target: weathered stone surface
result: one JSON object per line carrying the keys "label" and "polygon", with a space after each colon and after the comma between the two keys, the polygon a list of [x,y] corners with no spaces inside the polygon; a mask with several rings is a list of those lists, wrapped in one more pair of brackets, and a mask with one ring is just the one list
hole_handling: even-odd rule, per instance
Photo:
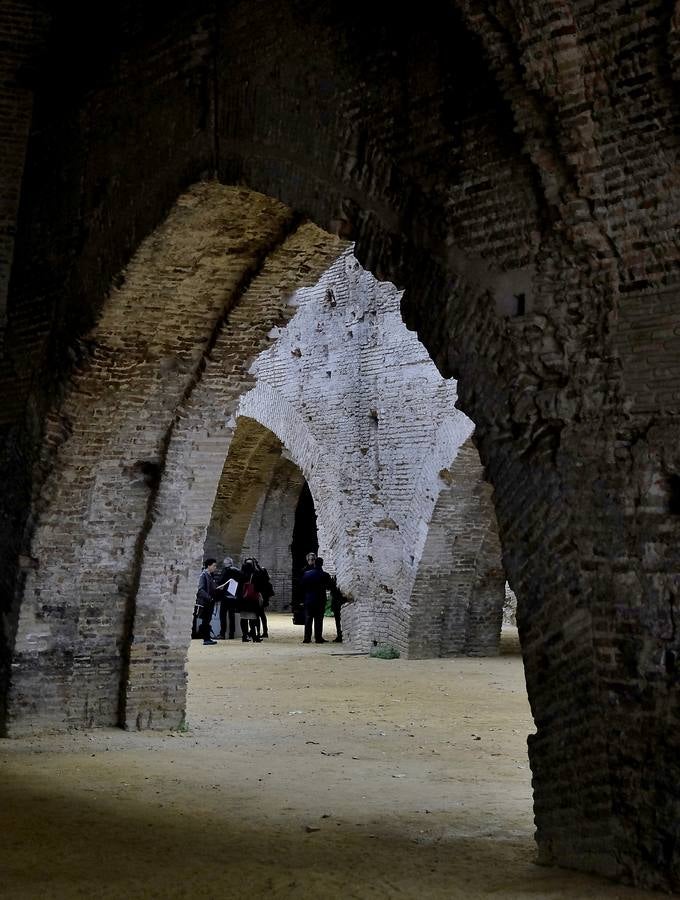
{"label": "weathered stone surface", "polygon": [[[460,461],[457,454],[472,432],[472,423],[455,408],[456,383],[442,379],[416,336],[404,327],[400,314],[400,293],[390,283],[381,283],[363,270],[348,249],[314,286],[298,291],[291,300],[299,310],[271,348],[261,354],[250,369],[257,385],[241,399],[237,415],[248,420],[237,428],[217,491],[205,555],[242,557],[253,551],[267,567],[270,549],[261,535],[245,549],[246,528],[266,487],[273,486],[280,445],[248,424],[252,419],[273,432],[304,475],[314,499],[321,554],[350,604],[343,609],[343,634],[354,649],[366,650],[378,643],[393,644],[404,656],[495,652],[499,638],[504,579],[489,486],[485,486],[478,455],[469,442]],[[291,513],[288,530],[275,539],[288,546],[292,538]],[[289,551],[285,583],[292,577]],[[433,513],[440,533],[432,538]]]}
{"label": "weathered stone surface", "polygon": [[[66,436],[67,424],[46,411],[58,408],[64,373],[79,362],[77,339],[86,334],[116,275],[186,186],[207,170],[278,198],[330,230],[356,241],[356,257],[375,274],[406,288],[403,310],[443,372],[458,377],[460,406],[475,423],[478,449],[493,485],[506,569],[516,594],[528,689],[538,729],[531,745],[540,858],[663,888],[680,887],[678,637],[675,621],[680,563],[680,520],[677,515],[678,436],[671,307],[661,310],[663,336],[630,326],[632,317],[678,291],[678,4],[517,0],[455,2],[389,9],[322,2],[252,3],[151,3],[85,8],[35,9],[36,23],[50,26],[48,44],[32,77],[32,110],[12,257],[4,351],[2,461],[5,484],[0,564],[3,592],[1,678],[6,685],[26,570],[40,486],[50,476],[52,457],[40,448]],[[649,339],[666,345],[650,367]],[[18,18],[19,40],[30,34],[31,24]]]}
{"label": "weathered stone surface", "polygon": [[[196,579],[190,560],[200,555],[207,519],[193,520],[192,509],[212,505],[211,459],[219,475],[227,445],[229,408],[196,405],[196,387],[211,369],[213,353],[220,358],[221,400],[234,408],[249,379],[247,369],[259,350],[269,342],[270,328],[286,320],[288,295],[301,281],[297,267],[323,269],[330,256],[338,254],[337,242],[310,226],[297,227],[289,211],[274,201],[244,190],[225,188],[213,183],[200,185],[183,195],[164,225],[143,244],[103,308],[97,324],[85,338],[83,358],[64,402],[48,424],[52,473],[35,505],[37,521],[29,554],[36,564],[27,573],[14,654],[10,707],[12,733],[49,726],[113,724],[119,720],[121,687],[127,680],[127,667],[143,657],[145,641],[171,639],[160,626],[182,579]],[[157,539],[163,542],[161,557],[150,577],[145,562]],[[164,503],[173,483],[182,500],[170,499],[171,513],[162,530]],[[176,628],[186,652],[186,609]],[[196,530],[197,552],[186,556]],[[178,689],[174,683],[163,688],[174,695]]]}
{"label": "weathered stone surface", "polygon": [[442,485],[428,528],[427,536],[412,592],[408,649],[411,657],[467,655],[492,655],[498,652],[503,609],[505,579],[490,487],[485,481],[477,452],[470,438],[459,449],[449,468],[439,473]]}
{"label": "weathered stone surface", "polygon": [[[196,591],[196,580],[207,530],[224,462],[233,436],[239,399],[255,380],[250,369],[256,357],[272,342],[274,333],[296,312],[289,299],[299,287],[314,282],[343,249],[344,243],[308,223],[297,222],[289,213],[285,228],[278,222],[279,238],[266,244],[258,264],[240,284],[234,307],[215,324],[210,347],[188,392],[182,397],[174,415],[163,466],[163,476],[145,527],[143,548],[140,554],[128,664],[125,673],[125,700],[121,718],[128,727],[168,727],[180,723],[184,717],[186,651]],[[277,225],[277,218],[258,204],[271,202],[264,197],[254,197],[254,211],[265,235]],[[260,450],[272,453],[272,435],[267,436]],[[229,193],[234,191],[215,185],[214,190]],[[250,517],[242,517],[243,535]],[[251,192],[237,191],[245,199]]]}
{"label": "weathered stone surface", "polygon": [[[260,498],[250,521],[241,552],[243,556],[252,556],[262,561],[268,572],[276,594],[271,598],[269,608],[273,611],[291,611],[293,570],[291,550],[294,533],[296,511],[305,483],[302,471],[289,457],[284,448],[272,471],[270,480]],[[216,535],[215,551],[219,557],[224,547]],[[206,541],[206,553],[211,552],[210,529]]]}

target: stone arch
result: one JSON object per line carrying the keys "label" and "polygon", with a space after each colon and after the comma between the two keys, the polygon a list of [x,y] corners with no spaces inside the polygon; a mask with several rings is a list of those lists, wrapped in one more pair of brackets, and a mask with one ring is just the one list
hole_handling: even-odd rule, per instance
{"label": "stone arch", "polygon": [[306,483],[301,470],[284,452],[280,457],[249,526],[243,545],[243,555],[254,556],[267,568],[275,593],[270,600],[269,608],[275,612],[290,611],[293,599],[292,578],[295,569],[293,557],[293,535],[301,496]]}
{"label": "stone arch", "polygon": [[[36,519],[30,552],[34,565],[27,575],[16,643],[10,705],[13,733],[41,726],[115,724],[120,716],[121,680],[127,682],[128,649],[133,627],[140,638],[142,620],[157,637],[165,616],[174,617],[157,585],[147,586],[143,565],[146,546],[157,534],[158,507],[168,491],[168,478],[185,476],[167,528],[163,585],[170,597],[190,564],[183,551],[201,538],[207,522],[194,522],[191,508],[210,500],[224,457],[223,445],[253,358],[269,343],[269,333],[292,313],[287,300],[306,275],[322,270],[339,251],[338,242],[312,226],[293,221],[285,207],[251,192],[208,183],[196,186],[182,196],[162,227],[142,244],[83,344],[83,359],[64,400],[50,422],[50,441],[43,451],[51,456],[51,476],[36,499]],[[219,386],[220,409],[200,406],[216,400],[201,390],[205,378]],[[144,619],[144,603],[134,605],[139,589],[154,612],[156,624]],[[178,450],[178,435],[186,442]]]}
{"label": "stone arch", "polygon": [[[341,250],[338,241],[307,224],[283,247],[280,259],[273,253],[268,262],[271,267],[261,285],[253,284],[216,342],[214,350],[190,399],[184,404],[168,450],[163,479],[155,500],[153,520],[147,530],[139,574],[127,672],[123,721],[127,727],[175,727],[183,721],[186,679],[185,668],[189,617],[195,594],[195,574],[200,561],[215,496],[234,430],[249,411],[244,387],[252,383],[247,363],[234,363],[246,342],[249,363],[267,344],[276,330],[294,312],[288,303],[296,287],[312,276],[316,277]],[[315,484],[314,461],[321,453],[293,410],[281,409],[281,400],[270,393],[263,404],[265,418],[272,417],[270,431],[296,456],[309,460],[300,465],[309,482]],[[259,345],[253,341],[253,321],[260,337]],[[301,280],[295,263],[305,272]]]}
{"label": "stone arch", "polygon": [[219,480],[211,513],[205,543],[205,556],[220,559],[229,555],[236,561],[243,555],[242,551],[245,538],[255,511],[272,479],[274,471],[281,458],[282,444],[270,430],[259,427],[252,419],[239,416]]}
{"label": "stone arch", "polygon": [[[327,507],[318,500],[332,495],[323,479],[314,484],[316,498],[305,476],[324,460],[324,451],[316,443],[294,409],[265,385],[260,385],[245,396],[240,405],[234,433],[219,481],[205,541],[205,555],[219,559],[227,555],[237,560],[253,555],[267,568],[276,592],[269,608],[279,611],[290,608],[292,566],[291,545],[296,509],[303,488],[306,484],[311,493],[327,564],[334,568],[332,547],[326,550],[325,537],[330,525]],[[299,456],[290,450],[286,441],[292,438]]]}
{"label": "stone arch", "polygon": [[311,492],[317,516],[317,527],[320,543],[326,556],[332,560],[342,574],[351,565],[351,561],[345,562],[346,555],[343,549],[342,529],[346,521],[338,501],[338,495],[343,475],[329,461],[324,447],[316,440],[299,412],[278,390],[259,380],[255,387],[242,397],[239,407],[239,416],[251,417],[277,436],[292,462],[299,468]]}
{"label": "stone arch", "polygon": [[[230,329],[223,337],[224,346],[217,348],[189,405],[183,406],[181,424],[175,431],[168,452],[163,480],[156,499],[153,521],[146,534],[143,559],[140,568],[126,678],[124,725],[139,728],[177,727],[184,719],[186,683],[185,665],[197,576],[219,486],[224,485],[224,503],[235,502],[233,521],[237,535],[244,537],[261,491],[283,445],[298,464],[314,496],[320,532],[328,538],[335,526],[333,518],[335,501],[325,482],[316,477],[323,452],[293,407],[268,386],[258,384],[243,396],[243,378],[233,383],[222,376],[233,364],[228,344],[244,340]],[[253,489],[239,494],[238,485],[227,484],[229,474],[238,472],[254,479]],[[229,453],[234,440],[236,453]]]}
{"label": "stone arch", "polygon": [[[104,27],[78,10],[36,14],[27,29],[32,119],[24,160],[11,160],[23,183],[16,221],[3,369],[8,494],[3,522],[3,667],[6,675],[23,581],[32,582],[28,510],[46,411],[54,398],[47,373],[62,373],[115,275],[186,184],[208,169],[279,198],[356,241],[358,256],[373,272],[407,287],[403,310],[444,372],[460,376],[461,405],[476,423],[478,447],[492,482],[508,572],[516,590],[528,688],[538,728],[531,746],[541,858],[658,886],[678,886],[676,739],[670,725],[677,717],[677,630],[674,625],[680,543],[670,478],[680,470],[677,436],[678,337],[672,299],[677,289],[678,124],[676,15],[669,40],[667,9],[629,10],[610,10],[606,29],[592,9],[567,1],[554,4],[426,3],[419,16],[381,15],[346,3],[191,4],[112,9]],[[83,29],[89,33],[87,58],[80,53]],[[578,748],[579,764],[564,754],[564,747]],[[659,386],[656,358],[668,376]],[[65,426],[49,418],[48,435]]]}
{"label": "stone arch", "polygon": [[294,508],[304,483],[309,485],[317,515],[317,527],[326,553],[334,558],[333,536],[337,533],[336,519],[338,512],[334,488],[339,480],[329,469],[323,447],[318,444],[295,408],[275,390],[263,383],[259,383],[239,401],[234,432],[219,480],[207,530],[206,551],[213,555],[243,556],[246,537],[259,503],[282,475],[288,483],[289,503]]}
{"label": "stone arch", "polygon": [[[440,476],[474,428],[470,420],[455,409],[456,382],[443,380],[415,335],[404,327],[399,310],[400,292],[391,283],[379,282],[361,267],[349,247],[315,284],[296,293],[298,311],[283,334],[252,366],[258,386],[242,400],[241,408],[275,431],[288,421],[305,422],[304,436],[312,435],[323,448],[321,468],[313,492],[317,508],[332,504],[331,533],[323,523],[320,533],[323,555],[332,554],[341,591],[357,601],[343,610],[343,631],[354,648],[368,650],[377,643],[391,643],[407,656],[411,593],[435,502],[442,486]],[[297,460],[310,451],[300,450]]]}

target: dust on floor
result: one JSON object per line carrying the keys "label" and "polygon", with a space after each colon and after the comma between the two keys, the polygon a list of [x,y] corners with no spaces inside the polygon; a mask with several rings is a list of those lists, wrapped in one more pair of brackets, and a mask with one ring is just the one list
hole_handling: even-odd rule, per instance
{"label": "dust on floor", "polygon": [[533,728],[515,636],[506,633],[503,655],[494,659],[386,660],[349,655],[336,643],[301,645],[301,631],[284,615],[271,615],[270,640],[261,644],[227,641],[208,648],[195,641],[189,652],[188,732],[130,733],[112,729],[0,742],[0,897],[5,898],[311,898],[556,898],[608,900],[659,896],[568,871],[536,867],[526,736]]}

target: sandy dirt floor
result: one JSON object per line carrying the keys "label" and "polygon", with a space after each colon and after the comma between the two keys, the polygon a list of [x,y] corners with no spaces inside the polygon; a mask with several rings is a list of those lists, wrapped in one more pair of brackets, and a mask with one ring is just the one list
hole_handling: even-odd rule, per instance
{"label": "sandy dirt floor", "polygon": [[301,645],[301,629],[291,625],[289,616],[271,615],[271,639],[259,645],[228,641],[208,648],[195,641],[190,649],[188,729],[185,733],[127,733],[114,729],[0,742],[0,896],[4,898],[138,897],[315,898],[635,898],[660,896],[570,872],[536,866],[526,735],[533,729],[514,633],[504,635],[504,653],[500,658],[413,661],[373,659],[346,654],[338,644]]}

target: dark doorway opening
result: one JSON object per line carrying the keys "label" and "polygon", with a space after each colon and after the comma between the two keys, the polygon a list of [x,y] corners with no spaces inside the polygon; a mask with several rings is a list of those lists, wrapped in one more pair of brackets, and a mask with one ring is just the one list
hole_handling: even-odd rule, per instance
{"label": "dark doorway opening", "polygon": [[302,488],[296,508],[291,547],[292,567],[292,607],[294,616],[301,607],[302,599],[300,592],[300,577],[306,564],[305,557],[311,551],[318,553],[317,519],[312,494],[306,481]]}

